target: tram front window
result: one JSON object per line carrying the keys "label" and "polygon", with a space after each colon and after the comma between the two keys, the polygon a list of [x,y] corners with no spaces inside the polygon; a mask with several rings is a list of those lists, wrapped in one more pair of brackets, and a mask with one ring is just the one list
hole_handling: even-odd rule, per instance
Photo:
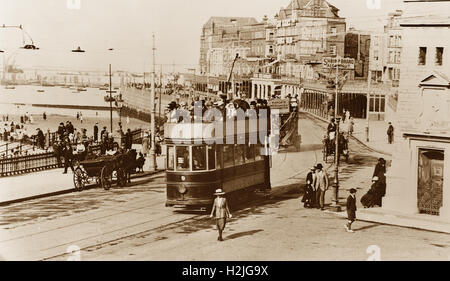
{"label": "tram front window", "polygon": [[174,147],[172,146],[168,146],[167,149],[168,149],[167,154],[167,170],[174,170]]}
{"label": "tram front window", "polygon": [[192,152],[193,170],[195,171],[202,170],[206,170],[206,147],[204,146],[193,146],[192,148]]}
{"label": "tram front window", "polygon": [[209,170],[213,170],[216,169],[215,150],[213,146],[208,146],[208,168]]}
{"label": "tram front window", "polygon": [[176,148],[176,159],[177,157],[176,165],[176,169],[179,171],[185,171],[189,170],[189,147],[187,146],[179,146],[177,147]]}

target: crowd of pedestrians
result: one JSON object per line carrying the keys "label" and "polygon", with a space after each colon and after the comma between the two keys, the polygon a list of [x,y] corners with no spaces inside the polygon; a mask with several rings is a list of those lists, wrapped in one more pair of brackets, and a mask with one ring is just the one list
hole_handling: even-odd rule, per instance
{"label": "crowd of pedestrians", "polygon": [[[306,177],[306,184],[302,201],[304,208],[315,208],[324,210],[325,202],[325,194],[329,187],[329,180],[327,172],[323,168],[322,164],[319,163],[311,168]],[[386,193],[386,160],[383,158],[379,158],[374,170],[372,178],[372,184],[368,192],[361,197],[360,201],[365,209],[376,206],[382,207],[382,200]],[[354,232],[351,228],[352,224],[356,219],[356,189],[352,188],[349,191],[349,195],[346,202],[347,212],[347,217],[348,221],[344,228],[349,232]]]}

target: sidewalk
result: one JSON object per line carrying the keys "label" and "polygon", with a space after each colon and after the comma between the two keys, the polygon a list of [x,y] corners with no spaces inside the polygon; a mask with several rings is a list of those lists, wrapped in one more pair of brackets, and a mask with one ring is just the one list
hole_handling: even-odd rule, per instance
{"label": "sidewalk", "polygon": [[354,119],[354,128],[353,137],[360,142],[374,150],[383,154],[392,155],[394,145],[387,142],[387,136],[388,122],[384,121],[369,121],[369,142],[367,142],[366,135],[366,131],[367,123],[366,119]]}
{"label": "sidewalk", "polygon": [[[75,191],[73,180],[73,174],[70,168],[67,174],[62,174],[64,168],[55,169],[38,172],[23,175],[0,178],[0,205],[5,205],[21,201],[71,192]],[[144,173],[140,173],[132,175],[131,178],[138,178],[147,176],[157,172],[147,172],[144,166]]]}
{"label": "sidewalk", "polygon": [[[392,155],[394,144],[387,144],[387,134],[388,122],[384,121],[369,121],[369,142],[366,141],[366,129],[367,123],[366,119],[354,119],[354,130],[352,135],[353,139],[366,146],[372,150],[379,153],[384,154],[391,156]],[[301,111],[311,116],[328,124],[329,121],[321,117],[317,116],[305,111]]]}

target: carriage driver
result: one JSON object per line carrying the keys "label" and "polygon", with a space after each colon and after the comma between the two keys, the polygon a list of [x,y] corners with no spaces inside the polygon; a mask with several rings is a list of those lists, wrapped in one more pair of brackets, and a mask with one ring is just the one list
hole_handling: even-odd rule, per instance
{"label": "carriage driver", "polygon": [[335,136],[336,132],[336,125],[335,120],[336,119],[332,118],[330,123],[328,124],[327,131],[327,135],[329,139],[329,140],[333,140]]}

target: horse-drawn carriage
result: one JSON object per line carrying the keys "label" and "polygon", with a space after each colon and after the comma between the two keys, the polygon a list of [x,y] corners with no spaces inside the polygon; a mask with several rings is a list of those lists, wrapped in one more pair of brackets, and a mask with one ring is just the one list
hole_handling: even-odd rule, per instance
{"label": "horse-drawn carriage", "polygon": [[[323,160],[327,163],[328,156],[336,156],[336,141],[334,132],[332,132],[326,135],[325,135],[322,142],[323,142]],[[342,132],[339,133],[338,156],[340,157],[341,155],[345,157],[345,161],[348,162],[349,157],[348,140],[348,135]]]}
{"label": "horse-drawn carriage", "polygon": [[116,182],[119,187],[123,187],[130,182],[130,175],[135,172],[138,165],[136,157],[136,151],[132,150],[126,151],[122,150],[118,150],[106,155],[99,156],[91,155],[80,161],[74,171],[73,178],[74,184],[76,189],[81,191],[87,184],[95,183],[101,185],[105,190],[109,190],[111,187],[113,182]]}

